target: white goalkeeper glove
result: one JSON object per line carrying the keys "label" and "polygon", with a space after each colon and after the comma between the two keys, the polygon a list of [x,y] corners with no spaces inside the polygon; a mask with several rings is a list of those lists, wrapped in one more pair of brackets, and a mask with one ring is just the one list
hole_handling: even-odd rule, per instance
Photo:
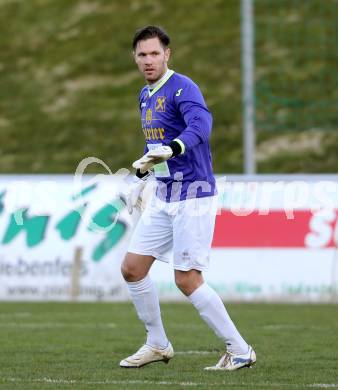
{"label": "white goalkeeper glove", "polygon": [[128,209],[129,214],[132,214],[135,207],[139,208],[141,211],[142,202],[142,198],[141,196],[144,189],[147,181],[152,175],[153,174],[149,173],[141,178],[140,178],[136,176],[133,177],[132,181],[129,185],[125,195],[127,209]]}
{"label": "white goalkeeper glove", "polygon": [[173,151],[171,147],[169,146],[161,146],[155,149],[151,150],[150,150],[142,157],[134,162],[132,165],[134,168],[139,169],[141,173],[144,173],[152,169],[154,165],[158,164],[165,161],[169,159],[173,156]]}

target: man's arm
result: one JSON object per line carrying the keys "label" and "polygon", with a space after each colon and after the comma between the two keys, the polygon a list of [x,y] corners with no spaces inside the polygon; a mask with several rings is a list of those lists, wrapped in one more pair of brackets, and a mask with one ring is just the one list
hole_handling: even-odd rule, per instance
{"label": "man's arm", "polygon": [[181,89],[179,94],[176,94],[174,98],[178,110],[181,114],[187,127],[183,131],[177,138],[177,141],[180,141],[184,144],[185,150],[189,150],[197,145],[201,143],[208,142],[212,127],[212,117],[206,105],[203,97],[197,85],[192,83]]}
{"label": "man's arm", "polygon": [[176,139],[184,144],[185,150],[189,150],[201,143],[208,142],[211,133],[212,125],[212,117],[210,113],[207,109],[200,105],[195,103],[188,102],[180,103],[180,110],[187,126],[183,131]]}

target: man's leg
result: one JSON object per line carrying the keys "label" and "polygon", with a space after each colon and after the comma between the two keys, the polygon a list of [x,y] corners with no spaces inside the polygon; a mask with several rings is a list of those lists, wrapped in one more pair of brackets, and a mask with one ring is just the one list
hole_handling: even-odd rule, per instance
{"label": "man's leg", "polygon": [[122,274],[127,283],[128,289],[139,318],[144,322],[147,332],[147,337],[146,344],[154,348],[163,349],[168,346],[168,340],[163,327],[161,316],[158,296],[156,288],[149,276],[148,273],[155,259],[154,257],[150,256],[140,255],[128,252],[126,255],[121,267]]}
{"label": "man's leg", "polygon": [[174,356],[174,352],[163,328],[157,291],[148,274],[152,264],[155,260],[169,262],[165,254],[172,248],[172,230],[170,220],[165,211],[158,207],[157,204],[151,201],[147,206],[136,226],[129,244],[129,248],[121,267],[122,274],[127,283],[131,297],[139,317],[144,322],[147,332],[147,338],[146,343],[135,353],[119,362],[121,367],[136,368],[157,361],[162,361],[167,362]]}
{"label": "man's leg", "polygon": [[222,301],[216,292],[204,282],[201,272],[193,269],[189,271],[185,271],[175,270],[175,280],[178,287],[188,298],[197,310],[202,318],[216,334],[226,345],[229,352],[236,354],[244,354],[248,352],[249,347],[236,328],[229,315]]}
{"label": "man's leg", "polygon": [[[204,282],[201,271],[206,270],[208,266],[215,221],[217,197],[206,197],[186,200],[180,203],[180,212],[174,216],[173,227],[173,240],[175,279],[177,285],[189,299],[209,326],[226,345],[227,352],[222,360],[216,366],[220,365],[222,369],[235,369],[250,365],[255,361],[254,351],[251,357],[252,349],[241,336],[232,321],[218,294]],[[227,361],[231,361],[229,366]]]}

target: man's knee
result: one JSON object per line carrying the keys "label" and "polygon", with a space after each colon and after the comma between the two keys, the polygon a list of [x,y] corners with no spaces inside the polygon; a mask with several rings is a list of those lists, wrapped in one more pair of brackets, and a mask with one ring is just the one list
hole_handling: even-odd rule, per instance
{"label": "man's knee", "polygon": [[124,279],[129,282],[133,282],[138,281],[144,278],[148,273],[152,263],[154,260],[152,257],[139,255],[132,253],[128,252],[125,257],[121,265],[121,272]]}
{"label": "man's knee", "polygon": [[127,281],[137,281],[137,270],[129,263],[125,261],[123,261],[121,265],[121,271],[123,278]]}
{"label": "man's knee", "polygon": [[184,295],[188,296],[192,294],[203,282],[203,278],[201,272],[197,270],[182,271],[176,270],[175,271],[175,282],[177,287],[182,291]]}

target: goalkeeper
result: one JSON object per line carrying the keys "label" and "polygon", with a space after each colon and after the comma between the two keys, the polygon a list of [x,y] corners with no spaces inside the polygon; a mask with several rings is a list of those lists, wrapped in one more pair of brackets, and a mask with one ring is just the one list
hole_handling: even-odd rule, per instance
{"label": "goalkeeper", "polygon": [[173,262],[176,285],[196,308],[202,318],[225,344],[225,353],[217,364],[205,369],[230,370],[251,366],[256,360],[255,353],[238,332],[217,293],[204,282],[202,272],[207,269],[214,227],[217,203],[215,181],[213,174],[209,141],[212,124],[212,118],[201,93],[197,85],[187,77],[167,68],[170,53],[168,36],[160,27],[148,26],[136,31],[133,42],[134,58],[147,83],[140,93],[139,102],[143,132],[146,139],[145,155],[132,164],[137,169],[134,182],[131,186],[127,199],[129,212],[135,206],[146,181],[154,172],[157,182],[156,197],[149,202],[135,229],[121,269],[139,318],[144,322],[147,333],[146,343],[134,354],[120,361],[120,367],[137,368],[156,361],[168,362],[174,355],[173,348],[167,337],[162,323],[158,295],[148,273],[155,260],[168,261],[165,254],[173,248]]}

